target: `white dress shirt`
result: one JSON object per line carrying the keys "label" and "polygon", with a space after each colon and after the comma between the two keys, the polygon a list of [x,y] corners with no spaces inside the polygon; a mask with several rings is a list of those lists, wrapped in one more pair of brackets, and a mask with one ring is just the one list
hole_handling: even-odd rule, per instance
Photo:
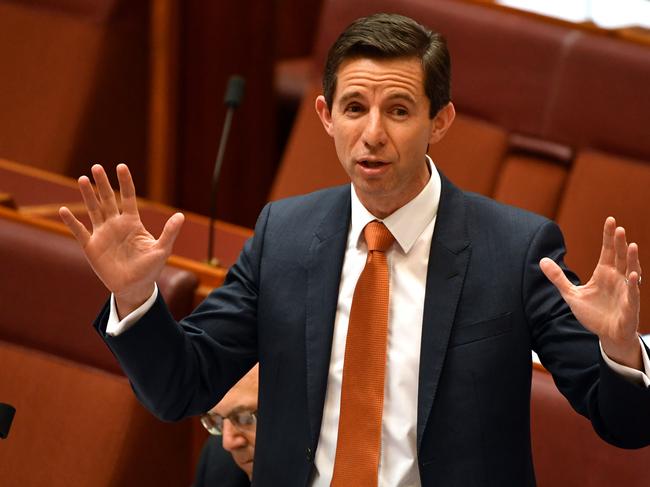
{"label": "white dress shirt", "polygon": [[[431,176],[426,186],[415,198],[382,221],[396,239],[387,253],[390,283],[389,321],[388,325],[385,385],[382,424],[382,440],[379,465],[379,486],[420,486],[416,446],[416,436],[420,350],[428,259],[440,196],[441,184],[440,176],[429,158]],[[367,246],[363,237],[363,230],[367,223],[377,219],[361,203],[351,185],[351,221],[342,269],[321,431],[315,458],[315,471],[312,487],[329,487],[332,477],[337,440],[343,365],[348,325],[354,289],[366,262]]]}

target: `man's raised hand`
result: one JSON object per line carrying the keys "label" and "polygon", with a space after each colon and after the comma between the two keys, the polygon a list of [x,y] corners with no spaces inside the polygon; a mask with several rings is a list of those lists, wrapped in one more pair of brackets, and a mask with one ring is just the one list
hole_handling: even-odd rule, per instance
{"label": "man's raised hand", "polygon": [[642,369],[641,348],[637,333],[639,323],[641,270],[638,247],[635,243],[627,244],[624,228],[616,226],[616,221],[612,216],[604,221],[603,240],[599,261],[590,280],[584,286],[574,286],[566,277],[558,265],[549,258],[543,258],[540,262],[540,267],[549,280],[555,285],[579,321],[588,329],[599,336],[604,351],[613,361],[638,369]]}
{"label": "man's raised hand", "polygon": [[82,176],[78,181],[81,194],[92,225],[92,233],[65,207],[60,207],[59,214],[80,244],[91,267],[107,288],[114,294],[119,314],[122,318],[145,302],[152,294],[155,282],[172,250],[173,243],[178,235],[185,217],[180,213],[176,213],[168,219],[160,236],[157,240],[149,233],[143,225],[139,215],[134,184],[128,168],[125,164],[119,164],[116,169],[120,188],[121,204],[121,211],[102,165],[93,165],[92,172],[97,190],[96,194],[88,177]]}

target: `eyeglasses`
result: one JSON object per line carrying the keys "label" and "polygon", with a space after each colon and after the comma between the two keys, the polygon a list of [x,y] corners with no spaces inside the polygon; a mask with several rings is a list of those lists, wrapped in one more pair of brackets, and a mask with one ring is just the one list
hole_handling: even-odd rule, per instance
{"label": "eyeglasses", "polygon": [[242,432],[249,432],[255,429],[257,419],[256,412],[250,411],[241,411],[237,412],[234,412],[225,417],[215,413],[207,413],[201,416],[201,423],[211,435],[223,435],[223,428],[225,419],[228,419],[236,428]]}

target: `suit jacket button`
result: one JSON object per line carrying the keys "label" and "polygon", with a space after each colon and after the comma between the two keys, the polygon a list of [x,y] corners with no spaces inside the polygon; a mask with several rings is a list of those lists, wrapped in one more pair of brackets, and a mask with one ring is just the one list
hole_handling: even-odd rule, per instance
{"label": "suit jacket button", "polygon": [[306,458],[309,463],[312,459],[312,452],[311,448],[307,447],[305,451],[306,454]]}

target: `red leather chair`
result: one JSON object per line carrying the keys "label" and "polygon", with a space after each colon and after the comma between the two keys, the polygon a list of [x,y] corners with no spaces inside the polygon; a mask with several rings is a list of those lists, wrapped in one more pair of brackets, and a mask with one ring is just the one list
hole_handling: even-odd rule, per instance
{"label": "red leather chair", "polygon": [[[0,340],[11,342],[63,357],[90,366],[121,374],[118,364],[92,327],[92,321],[110,294],[94,274],[75,240],[70,237],[40,228],[19,219],[10,219],[11,211],[0,209],[0,266],[3,276],[0,280]],[[193,305],[194,292],[198,284],[197,276],[187,271],[166,266],[158,283],[173,314],[179,318],[189,313]]]}

